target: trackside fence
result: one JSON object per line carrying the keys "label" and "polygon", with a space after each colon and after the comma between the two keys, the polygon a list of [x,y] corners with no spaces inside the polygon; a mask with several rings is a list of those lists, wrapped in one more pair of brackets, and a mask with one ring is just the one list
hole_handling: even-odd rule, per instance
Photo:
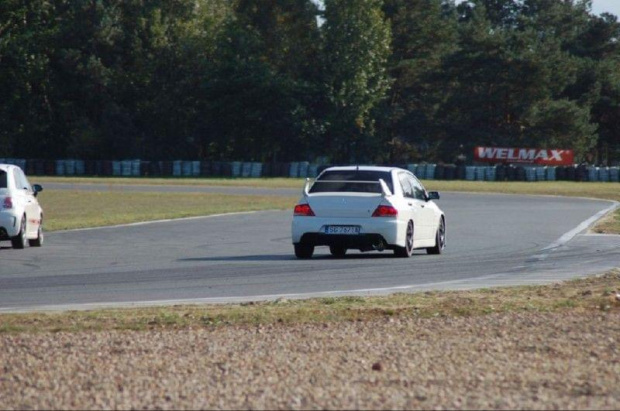
{"label": "trackside fence", "polygon": [[[330,165],[322,165],[305,162],[278,163],[206,161],[146,161],[138,159],[117,161],[67,159],[55,160],[0,158],[0,163],[16,164],[32,176],[84,176],[127,177],[206,177],[255,178],[266,177],[313,178]],[[524,181],[528,182],[547,181],[569,181],[620,182],[620,167],[600,167],[581,165],[554,167],[524,166],[461,166],[425,163],[423,164],[393,164],[409,170],[421,179],[484,181]]]}

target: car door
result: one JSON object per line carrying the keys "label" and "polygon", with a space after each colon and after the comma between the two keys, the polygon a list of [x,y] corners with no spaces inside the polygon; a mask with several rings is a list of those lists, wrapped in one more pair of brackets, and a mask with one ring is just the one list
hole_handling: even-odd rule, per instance
{"label": "car door", "polygon": [[420,221],[420,226],[424,240],[434,239],[436,226],[435,221],[435,211],[431,204],[427,203],[427,195],[426,191],[420,182],[413,175],[409,175],[408,178],[413,189],[414,198],[419,209]]}
{"label": "car door", "polygon": [[416,242],[422,240],[424,237],[424,229],[421,224],[423,219],[422,212],[422,208],[419,201],[415,198],[414,191],[410,178],[406,173],[399,173],[399,180],[403,194],[404,205],[408,218],[414,222],[414,248]]}

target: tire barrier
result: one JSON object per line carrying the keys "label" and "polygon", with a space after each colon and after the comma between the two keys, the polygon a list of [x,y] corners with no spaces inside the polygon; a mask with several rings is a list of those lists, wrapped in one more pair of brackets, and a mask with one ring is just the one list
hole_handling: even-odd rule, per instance
{"label": "tire barrier", "polygon": [[308,177],[313,178],[317,176],[318,174],[318,165],[314,164],[310,164],[308,168]]}
{"label": "tire barrier", "polygon": [[119,161],[112,161],[112,175],[115,176],[121,176],[122,174],[121,162]]}
{"label": "tire barrier", "polygon": [[497,175],[496,171],[497,171],[496,167],[487,167],[485,171],[485,180],[488,181],[496,181],[496,175]]}
{"label": "tire barrier", "polygon": [[242,163],[241,168],[241,177],[246,178],[250,178],[252,165],[251,163],[244,162],[246,163]]}
{"label": "tire barrier", "polygon": [[120,161],[120,168],[121,170],[120,175],[124,177],[128,177],[132,176],[132,163],[130,160]]}
{"label": "tire barrier", "polygon": [[444,165],[440,164],[439,164],[435,166],[435,167],[433,175],[433,179],[441,180],[445,179],[445,171],[446,167]]}
{"label": "tire barrier", "polygon": [[477,167],[472,166],[468,166],[466,167],[465,168],[465,180],[470,181],[474,181],[476,178],[476,171]]}
{"label": "tire barrier", "polygon": [[436,166],[435,164],[427,164],[426,167],[426,179],[433,179],[435,178]]}
{"label": "tire barrier", "polygon": [[299,167],[299,163],[295,162],[291,163],[290,162],[289,173],[289,177],[294,178],[294,177],[298,177]]}
{"label": "tire barrier", "polygon": [[531,182],[536,181],[536,176],[535,169],[532,167],[523,168],[525,169],[525,175],[526,181]]}
{"label": "tire barrier", "polygon": [[232,162],[231,164],[232,176],[235,177],[239,177],[241,176],[242,168],[242,163],[240,162]]}
{"label": "tire barrier", "polygon": [[597,181],[599,176],[599,169],[596,167],[589,167],[588,170],[587,177],[588,175],[588,181]]}
{"label": "tire barrier", "polygon": [[309,162],[300,162],[299,165],[299,170],[298,177],[306,178],[310,176],[308,174]]}
{"label": "tire barrier", "polygon": [[[0,158],[0,163],[17,165],[32,176],[101,176],[134,177],[236,177],[251,178],[270,177],[313,178],[332,165],[312,163],[306,161],[286,163],[276,162],[263,163],[259,162],[195,161],[178,160],[172,161],[144,161],[139,159],[127,160],[93,160],[65,159],[57,160]],[[412,171],[418,178],[426,180],[509,181],[582,181],[620,183],[620,167],[601,167],[581,165],[550,167],[500,165],[494,166],[466,166],[462,165],[422,163],[423,164],[398,164],[397,166]]]}
{"label": "tire barrier", "polygon": [[421,179],[426,179],[426,166],[424,165],[417,165],[416,167],[416,171],[414,172],[413,173]]}

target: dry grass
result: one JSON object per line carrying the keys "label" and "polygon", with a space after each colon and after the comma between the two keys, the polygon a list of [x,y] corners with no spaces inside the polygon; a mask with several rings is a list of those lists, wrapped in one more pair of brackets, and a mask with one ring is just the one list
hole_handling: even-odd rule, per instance
{"label": "dry grass", "polygon": [[620,310],[620,302],[616,297],[616,292],[620,292],[620,270],[615,270],[604,275],[543,286],[528,286],[485,289],[469,291],[430,292],[374,297],[319,298],[306,300],[281,300],[241,304],[213,305],[191,305],[129,309],[112,309],[58,313],[5,314],[0,316],[0,333],[38,332],[173,329],[181,329],[230,325],[247,325],[292,323],[316,323],[352,321],[368,321],[379,318],[403,316],[421,318],[448,317],[473,317],[494,313],[537,312],[541,313],[568,310],[576,312]]}
{"label": "dry grass", "polygon": [[[586,183],[559,181],[553,182],[483,182],[427,180],[424,184],[428,190],[461,192],[516,194],[545,195],[594,198],[620,201],[620,184],[614,183]],[[592,230],[597,233],[612,234],[620,234],[620,208],[597,223]]]}
{"label": "dry grass", "polygon": [[[571,196],[607,199],[620,201],[620,183],[587,183],[560,181],[550,182],[498,182],[426,180],[423,182],[428,190],[447,191],[496,193]],[[179,178],[125,178],[71,177],[33,177],[32,180],[43,185],[48,182],[74,184],[83,183],[108,185],[112,186],[121,184],[138,185],[191,185],[214,186],[278,188],[302,188],[304,179],[286,178]]]}
{"label": "dry grass", "polygon": [[613,213],[610,213],[598,222],[592,229],[593,233],[606,234],[620,234],[620,208]]}
{"label": "dry grass", "polygon": [[119,191],[95,192],[48,190],[40,195],[39,200],[45,212],[45,228],[49,231],[122,224],[145,221],[208,215],[233,212],[281,209],[292,209],[297,199],[296,197],[266,196],[231,195],[195,193],[117,192]]}
{"label": "dry grass", "polygon": [[[298,197],[279,198],[275,196],[245,196],[210,194],[176,193],[135,193],[123,191],[97,192],[62,191],[48,190],[41,195],[40,200],[46,212],[46,229],[51,231],[65,229],[110,225],[152,220],[184,217],[243,211],[256,211],[270,209],[287,209],[293,207]],[[606,199],[620,201],[620,185],[613,183],[541,182],[534,183],[520,182],[484,182],[427,180],[424,185],[430,190],[445,191],[570,196]],[[199,179],[95,178],[43,177],[36,180],[41,183],[49,182],[105,184],[112,187],[119,184],[152,185],[193,185],[280,188],[302,188],[304,179],[275,178],[271,179]],[[614,216],[600,222],[595,228],[595,232],[611,234],[620,234],[620,208]]]}
{"label": "dry grass", "polygon": [[305,179],[287,178],[181,178],[177,177],[163,178],[143,178],[121,177],[42,177],[30,177],[31,182],[44,185],[46,183],[82,184],[121,185],[164,185],[187,186],[214,186],[237,187],[285,188],[301,188]]}
{"label": "dry grass", "polygon": [[620,201],[620,184],[616,183],[609,183],[587,182],[583,183],[577,182],[558,181],[550,182],[486,182],[424,180],[425,187],[429,190],[444,191],[471,192],[513,194],[548,195],[595,198]]}
{"label": "dry grass", "polygon": [[[428,190],[443,191],[513,194],[546,195],[593,198],[620,201],[620,183],[586,183],[559,181],[553,182],[484,182],[428,180],[423,183]],[[592,230],[597,233],[612,234],[620,234],[620,208],[597,223]]]}

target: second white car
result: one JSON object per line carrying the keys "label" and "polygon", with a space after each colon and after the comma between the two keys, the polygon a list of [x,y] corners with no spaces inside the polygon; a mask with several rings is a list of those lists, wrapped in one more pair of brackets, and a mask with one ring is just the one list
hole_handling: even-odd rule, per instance
{"label": "second white car", "polygon": [[42,225],[43,219],[43,212],[37,200],[37,195],[43,189],[39,184],[31,185],[22,170],[17,166],[5,164],[0,164],[0,241],[10,240],[14,249],[23,249],[28,244],[35,247],[39,247],[43,245],[44,238]]}

